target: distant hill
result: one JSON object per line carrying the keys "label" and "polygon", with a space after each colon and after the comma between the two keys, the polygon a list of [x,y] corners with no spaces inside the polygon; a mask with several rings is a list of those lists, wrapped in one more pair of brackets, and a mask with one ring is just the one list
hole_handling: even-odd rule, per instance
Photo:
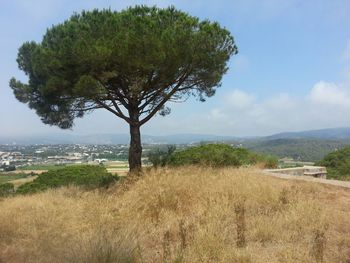
{"label": "distant hill", "polygon": [[[46,134],[44,135],[27,136],[9,137],[0,137],[0,144],[9,144],[13,143],[20,144],[128,144],[130,140],[129,138],[129,134],[101,134],[83,135],[61,134],[52,134],[48,135]],[[146,135],[142,135],[142,142],[148,144],[184,144],[197,143],[203,141],[223,142],[230,141],[234,141],[239,139],[237,137],[229,136],[208,135],[200,134],[177,134],[175,135],[158,136]]]}
{"label": "distant hill", "polygon": [[[201,134],[179,134],[159,136],[155,135],[143,135],[142,138],[143,143],[154,144],[185,144],[203,142],[225,142],[270,141],[280,139],[310,139],[333,140],[350,140],[350,127],[346,128],[339,128],[315,130],[295,132],[285,132],[263,137],[241,137]],[[101,134],[81,135],[77,135],[65,133],[57,133],[55,134],[47,134],[31,136],[4,137],[0,137],[0,143],[3,144],[11,143],[24,144],[69,144],[73,143],[84,144],[129,144],[129,134],[124,133],[114,134]]]}
{"label": "distant hill", "polygon": [[295,138],[302,139],[307,139],[311,138],[316,139],[326,139],[339,140],[337,139],[344,140],[350,140],[350,127],[343,127],[341,128],[336,128],[324,129],[314,130],[295,132],[286,132],[280,133],[265,137],[265,139],[290,139],[292,138],[297,139]]}
{"label": "distant hill", "polygon": [[325,155],[329,153],[343,148],[350,145],[350,140],[338,140],[318,139],[296,138],[283,138],[279,139],[269,139],[251,140],[243,142],[242,146],[249,149],[259,153],[262,153],[276,156],[280,158],[290,157],[296,160],[305,161],[313,161],[313,162],[321,160]]}

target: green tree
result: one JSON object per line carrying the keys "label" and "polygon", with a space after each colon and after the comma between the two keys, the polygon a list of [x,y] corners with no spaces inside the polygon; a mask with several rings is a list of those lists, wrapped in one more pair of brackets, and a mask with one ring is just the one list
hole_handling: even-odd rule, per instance
{"label": "green tree", "polygon": [[345,147],[345,148],[337,150],[326,155],[322,160],[315,164],[322,166],[325,166],[327,169],[327,178],[333,178],[343,180],[350,180],[350,146]]}
{"label": "green tree", "polygon": [[171,156],[175,151],[176,150],[176,146],[174,145],[168,145],[166,149],[159,149],[159,148],[149,153],[148,158],[154,167],[163,166],[167,165],[171,157]]}
{"label": "green tree", "polygon": [[221,81],[223,75],[227,70],[227,63],[231,55],[237,52],[234,40],[229,31],[223,28],[217,23],[206,20],[202,21],[172,7],[164,9],[153,7],[138,6],[118,12],[107,10],[84,11],[80,14],[74,14],[70,19],[47,30],[41,43],[27,42],[20,47],[17,60],[20,69],[24,71],[29,79],[27,84],[12,78],[9,83],[17,99],[35,110],[45,124],[56,125],[64,129],[71,128],[75,118],[79,118],[96,109],[106,109],[129,124],[131,137],[129,155],[130,170],[138,170],[141,166],[141,155],[142,151],[140,133],[140,127],[148,121],[157,113],[164,115],[171,113],[166,103],[171,101],[180,102],[192,95],[203,101],[214,94]]}

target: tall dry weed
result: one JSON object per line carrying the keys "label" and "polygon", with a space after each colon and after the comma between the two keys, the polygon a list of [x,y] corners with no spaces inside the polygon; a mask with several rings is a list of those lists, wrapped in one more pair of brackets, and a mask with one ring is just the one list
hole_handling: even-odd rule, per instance
{"label": "tall dry weed", "polygon": [[239,200],[235,205],[236,222],[237,234],[237,242],[236,240],[237,247],[241,248],[246,246],[246,227],[245,208],[245,201],[243,200]]}

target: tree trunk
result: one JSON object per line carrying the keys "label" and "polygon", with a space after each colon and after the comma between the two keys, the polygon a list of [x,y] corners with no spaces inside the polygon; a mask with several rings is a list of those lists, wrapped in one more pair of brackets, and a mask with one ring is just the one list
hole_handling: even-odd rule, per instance
{"label": "tree trunk", "polygon": [[130,138],[129,159],[129,171],[139,173],[141,170],[141,162],[142,148],[141,143],[140,126],[139,124],[135,125],[136,124],[130,124]]}

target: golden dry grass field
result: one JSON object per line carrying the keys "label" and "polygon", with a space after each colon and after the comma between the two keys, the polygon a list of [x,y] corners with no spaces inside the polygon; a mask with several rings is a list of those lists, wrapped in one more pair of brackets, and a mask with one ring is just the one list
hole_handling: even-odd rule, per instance
{"label": "golden dry grass field", "polygon": [[231,168],[219,169],[188,167],[186,168],[149,170],[140,178],[128,177],[124,181],[106,190],[92,191],[87,192],[73,187],[47,191],[39,194],[1,199],[0,204],[0,262],[89,262],[93,263],[102,262],[184,262],[193,263],[200,262],[255,263],[296,262],[300,263],[313,262],[350,263],[350,189],[307,182],[278,179],[263,174],[257,169],[249,168],[235,169]]}

